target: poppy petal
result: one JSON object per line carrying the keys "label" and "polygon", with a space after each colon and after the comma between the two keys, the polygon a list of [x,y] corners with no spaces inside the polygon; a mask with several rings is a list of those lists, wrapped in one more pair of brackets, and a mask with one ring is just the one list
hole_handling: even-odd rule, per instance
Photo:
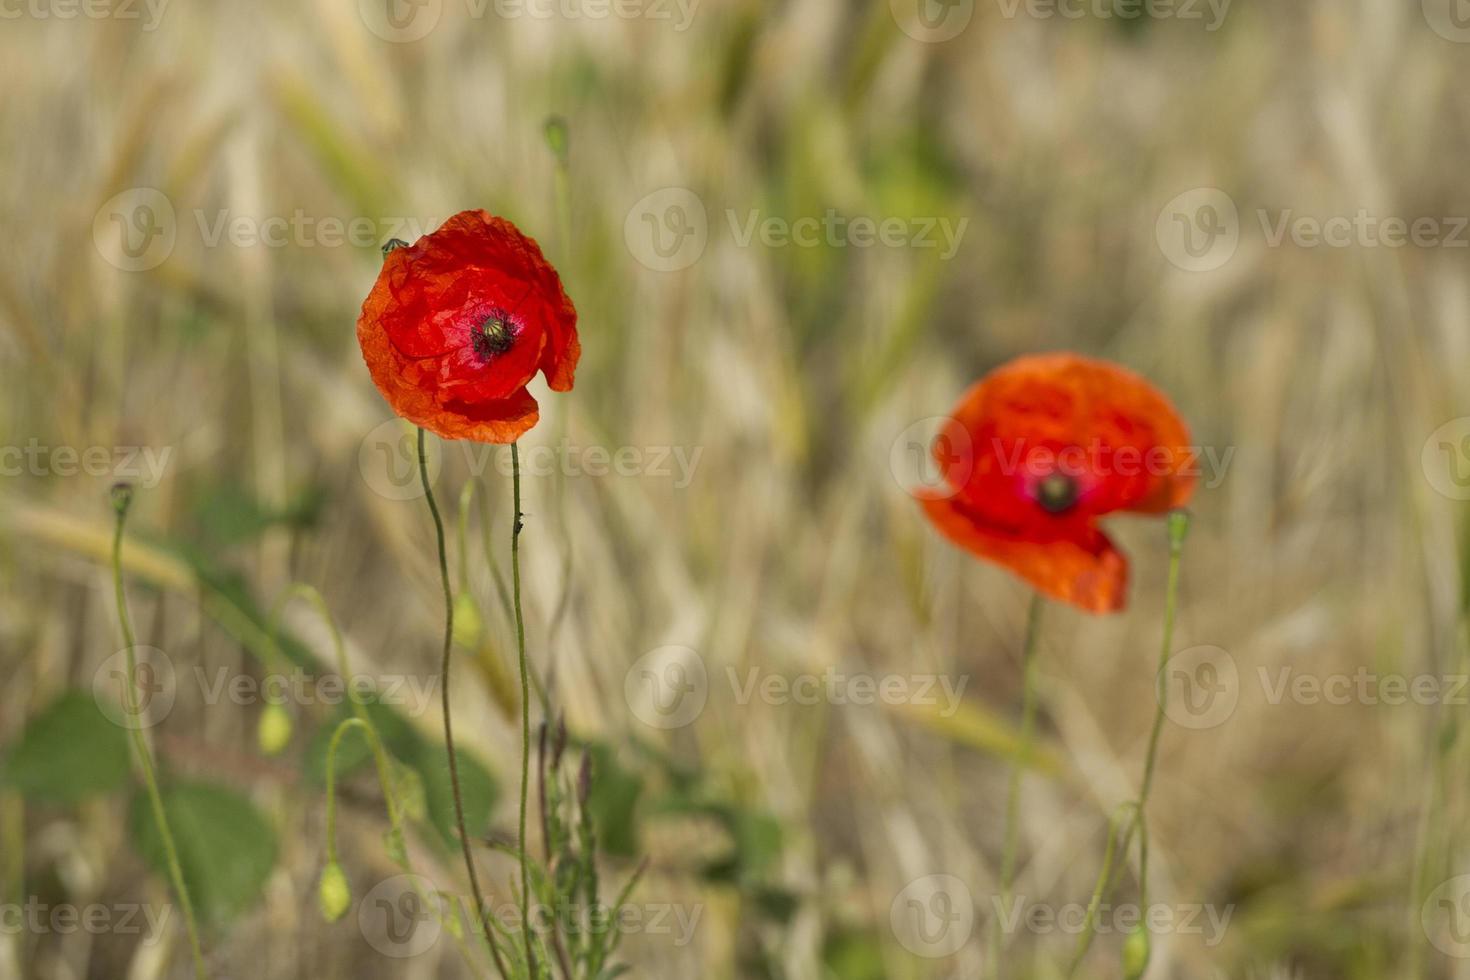
{"label": "poppy petal", "polygon": [[1096,516],[1122,510],[1155,513],[1186,505],[1198,481],[1188,428],[1167,398],[1144,378],[1118,365],[1068,352],[1021,357],[991,372],[962,396],[946,439],[947,457],[935,455],[953,484],[976,507],[1005,522],[1023,521],[1036,509],[1026,489],[1042,469],[1063,469],[1079,482],[1078,510]]}
{"label": "poppy petal", "polygon": [[976,555],[1006,567],[1047,596],[1075,605],[1091,613],[1106,613],[1120,610],[1125,603],[1128,571],[1127,561],[1103,532],[1087,525],[1070,524],[1068,535],[1041,540],[991,530],[972,513],[961,499],[927,495],[919,499],[928,517],[950,541]]}
{"label": "poppy petal", "polygon": [[463,211],[414,244],[390,251],[359,315],[356,334],[376,386],[399,415],[449,438],[472,438],[495,442],[511,441],[536,423],[537,410],[525,386],[541,370],[553,390],[570,390],[579,353],[575,308],[537,244],[510,222],[482,211]]}

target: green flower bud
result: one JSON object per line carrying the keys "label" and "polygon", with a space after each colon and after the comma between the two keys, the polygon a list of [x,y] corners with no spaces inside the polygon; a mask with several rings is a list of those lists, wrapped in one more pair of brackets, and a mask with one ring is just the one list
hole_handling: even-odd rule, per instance
{"label": "green flower bud", "polygon": [[259,719],[257,731],[258,744],[262,753],[267,756],[275,756],[284,750],[290,742],[293,732],[293,723],[290,715],[282,705],[270,703],[265,706]]}
{"label": "green flower bud", "polygon": [[390,757],[388,769],[394,795],[404,815],[411,821],[421,821],[427,819],[427,798],[423,780],[418,771],[395,759]]}
{"label": "green flower bud", "polygon": [[319,884],[319,904],[326,922],[336,922],[344,916],[351,905],[352,897],[350,886],[342,868],[335,860],[324,868]]}
{"label": "green flower bud", "polygon": [[559,115],[553,115],[547,118],[544,127],[544,135],[548,146],[556,157],[560,160],[565,161],[568,155],[569,133],[566,119]]}
{"label": "green flower bud", "polygon": [[119,482],[112,485],[109,492],[111,503],[116,513],[120,515],[126,514],[131,504],[133,497],[133,488],[131,484],[126,482]]}
{"label": "green flower bud", "polygon": [[409,865],[404,837],[401,827],[394,826],[390,828],[384,835],[384,845],[390,859],[396,864],[406,869]]}
{"label": "green flower bud", "polygon": [[1171,546],[1176,549],[1182,547],[1189,528],[1191,516],[1188,510],[1180,508],[1170,512],[1168,516],[1168,532]]}
{"label": "green flower bud", "polygon": [[472,597],[467,592],[463,592],[455,599],[454,608],[453,637],[454,643],[464,649],[474,650],[478,648],[483,631],[483,622],[477,605]]}
{"label": "green flower bud", "polygon": [[1125,980],[1140,980],[1146,971],[1151,955],[1150,935],[1146,929],[1136,928],[1129,934],[1124,943],[1122,956]]}

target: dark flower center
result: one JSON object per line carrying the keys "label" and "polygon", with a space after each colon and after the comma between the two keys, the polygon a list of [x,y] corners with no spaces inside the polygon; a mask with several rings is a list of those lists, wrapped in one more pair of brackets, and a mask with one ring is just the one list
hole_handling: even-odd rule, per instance
{"label": "dark flower center", "polygon": [[488,360],[493,356],[505,353],[511,349],[516,337],[512,323],[507,314],[496,311],[482,321],[472,332],[472,342],[475,353],[483,360]]}
{"label": "dark flower center", "polygon": [[1077,481],[1069,475],[1058,472],[1054,472],[1042,478],[1036,485],[1037,501],[1043,509],[1052,514],[1060,514],[1070,509],[1076,504],[1079,494],[1079,487]]}

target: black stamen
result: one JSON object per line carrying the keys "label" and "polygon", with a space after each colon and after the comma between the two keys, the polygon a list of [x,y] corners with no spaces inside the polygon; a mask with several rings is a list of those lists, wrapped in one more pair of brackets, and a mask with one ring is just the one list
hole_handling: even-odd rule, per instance
{"label": "black stamen", "polygon": [[1054,472],[1039,480],[1036,487],[1037,500],[1041,507],[1049,513],[1058,514],[1065,512],[1076,504],[1079,494],[1079,488],[1076,479],[1063,473]]}
{"label": "black stamen", "polygon": [[472,335],[473,349],[480,358],[487,360],[494,356],[509,351],[514,344],[515,336],[512,323],[507,314],[496,310],[477,326]]}

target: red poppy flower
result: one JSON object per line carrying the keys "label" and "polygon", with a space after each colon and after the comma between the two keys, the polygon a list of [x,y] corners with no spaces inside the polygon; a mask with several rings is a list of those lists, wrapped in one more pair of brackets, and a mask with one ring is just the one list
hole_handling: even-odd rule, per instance
{"label": "red poppy flower", "polygon": [[554,268],[547,262],[537,244],[507,220],[478,211],[462,211],[413,245],[391,249],[358,318],[356,334],[374,383],[398,415],[445,438],[510,443],[536,424],[539,407],[525,386],[541,370],[552,390],[570,391],[580,351],[575,310]]}
{"label": "red poppy flower", "polygon": [[1165,396],[1141,377],[1112,363],[1066,353],[1021,357],[991,372],[964,395],[932,447],[946,488],[919,494],[927,515],[948,538],[971,552],[1009,568],[1047,595],[1096,613],[1119,610],[1125,603],[1128,562],[1098,526],[1099,517],[1117,511],[1161,513],[1187,504],[1197,482],[1196,459],[1187,427]]}

